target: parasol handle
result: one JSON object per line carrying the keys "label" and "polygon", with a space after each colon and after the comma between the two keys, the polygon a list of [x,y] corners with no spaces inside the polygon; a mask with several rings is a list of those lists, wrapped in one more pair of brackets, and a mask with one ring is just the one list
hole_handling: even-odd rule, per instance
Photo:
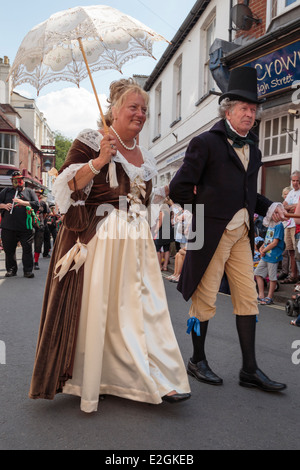
{"label": "parasol handle", "polygon": [[107,126],[103,112],[101,106],[98,96],[90,70],[87,60],[85,52],[83,46],[81,38],[78,38],[79,46],[82,53],[83,57],[89,76],[91,83],[95,96],[99,109],[103,124],[104,128],[104,132],[107,133],[109,132],[108,126]]}

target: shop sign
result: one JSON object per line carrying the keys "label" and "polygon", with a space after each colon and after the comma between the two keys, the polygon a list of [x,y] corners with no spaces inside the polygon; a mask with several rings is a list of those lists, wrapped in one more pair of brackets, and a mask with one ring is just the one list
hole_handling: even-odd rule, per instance
{"label": "shop sign", "polygon": [[258,96],[263,97],[283,90],[292,86],[293,82],[300,80],[300,40],[283,47],[244,65],[256,68],[258,76]]}
{"label": "shop sign", "polygon": [[168,158],[166,161],[167,164],[170,164],[184,157],[185,155],[185,151],[186,150],[182,151],[181,152],[174,155]]}

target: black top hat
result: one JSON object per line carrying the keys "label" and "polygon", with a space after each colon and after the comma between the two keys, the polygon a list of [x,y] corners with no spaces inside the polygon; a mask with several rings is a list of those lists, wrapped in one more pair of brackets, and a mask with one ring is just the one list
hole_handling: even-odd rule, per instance
{"label": "black top hat", "polygon": [[219,105],[223,99],[228,98],[232,101],[232,100],[243,101],[257,104],[261,102],[258,100],[257,91],[257,73],[256,69],[251,67],[244,66],[233,69],[230,74],[229,82],[227,92],[221,95],[219,99]]}
{"label": "black top hat", "polygon": [[11,178],[23,178],[23,176],[21,172],[17,170],[15,171],[11,174]]}

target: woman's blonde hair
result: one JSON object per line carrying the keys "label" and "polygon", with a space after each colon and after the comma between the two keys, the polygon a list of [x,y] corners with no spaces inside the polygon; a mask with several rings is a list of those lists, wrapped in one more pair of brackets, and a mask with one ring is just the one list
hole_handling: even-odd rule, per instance
{"label": "woman's blonde hair", "polygon": [[282,197],[284,197],[285,192],[286,194],[286,195],[290,192],[292,188],[289,186],[282,189]]}
{"label": "woman's blonde hair", "polygon": [[[148,106],[149,98],[148,94],[131,78],[127,79],[120,79],[122,80],[112,82],[110,86],[110,95],[107,101],[109,105],[106,112],[104,116],[106,123],[108,127],[112,125],[114,118],[113,119],[112,108],[120,108],[123,104],[128,94],[132,93],[136,93],[140,95],[144,98],[146,107]],[[97,124],[98,124],[99,128],[104,128],[101,117]]]}

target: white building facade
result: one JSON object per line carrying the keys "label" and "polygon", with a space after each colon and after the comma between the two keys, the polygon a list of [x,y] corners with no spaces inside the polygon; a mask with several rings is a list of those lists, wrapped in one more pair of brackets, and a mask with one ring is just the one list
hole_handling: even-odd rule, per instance
{"label": "white building facade", "polygon": [[[48,175],[48,171],[55,165],[55,134],[50,128],[44,115],[38,108],[34,99],[29,99],[16,92],[12,92],[10,82],[7,78],[10,70],[10,65],[9,58],[6,56],[0,59],[0,112],[2,109],[2,125],[0,122],[0,166],[5,165],[4,174],[6,170],[10,173],[9,166],[13,169],[19,168],[27,178],[28,182],[46,187],[50,193],[51,192],[55,177]],[[51,149],[51,151],[43,149]]]}
{"label": "white building facade", "polygon": [[[22,129],[42,152],[45,147],[51,147],[55,148],[55,134],[50,128],[44,115],[38,108],[34,99],[30,99],[19,94],[20,93],[13,92],[11,98],[11,104],[15,110],[19,113],[22,119],[21,124]],[[48,171],[55,165],[55,157],[53,157],[53,152],[49,152],[50,157],[47,156],[47,149],[43,155],[42,170],[41,174],[43,185],[47,187],[50,193],[55,180],[53,176],[48,175]]]}
{"label": "white building facade", "polygon": [[[297,77],[300,81],[300,54],[297,36],[300,4],[299,0],[281,0],[277,2],[270,0],[251,0],[247,2],[239,2],[231,0],[198,0],[173,39],[147,81],[144,88],[150,95],[149,119],[140,141],[151,150],[157,161],[159,174],[155,183],[156,187],[168,184],[181,164],[190,140],[195,136],[211,128],[218,119],[218,103],[219,95],[226,90],[229,71],[237,66],[250,64],[259,70],[260,65],[259,60],[266,54],[266,70],[270,70],[270,81],[277,79],[275,70],[271,73],[272,66],[270,60],[274,63],[278,47],[285,52],[282,65],[290,61],[289,70],[280,70],[286,76],[291,73],[290,83],[261,98],[267,98],[262,105],[262,117],[255,130],[259,136],[264,165],[260,175],[259,190],[272,199],[281,200],[281,189],[289,184],[291,170],[300,169],[300,148],[299,144],[300,122],[297,112],[300,101],[300,95],[297,91]],[[239,30],[232,21],[232,10],[238,3],[242,3],[241,8],[252,8],[254,20],[249,31]],[[224,74],[216,82],[211,71],[212,50],[220,55],[219,66],[224,69]],[[218,49],[218,40],[222,43]],[[273,37],[276,30],[277,38]],[[281,65],[276,63],[277,69]]]}

